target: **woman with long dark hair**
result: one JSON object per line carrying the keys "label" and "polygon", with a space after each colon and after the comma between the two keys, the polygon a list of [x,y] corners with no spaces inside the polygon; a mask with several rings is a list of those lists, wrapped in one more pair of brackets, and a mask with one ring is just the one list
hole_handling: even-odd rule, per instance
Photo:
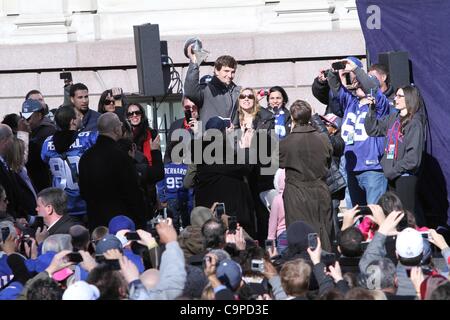
{"label": "woman with long dark hair", "polygon": [[133,142],[136,144],[137,150],[143,152],[148,161],[151,166],[152,164],[152,157],[151,153],[152,149],[151,145],[154,143],[153,139],[159,139],[159,136],[157,135],[157,131],[150,128],[148,119],[145,113],[145,111],[142,105],[138,103],[132,103],[125,107],[125,114],[126,118],[130,124],[132,129],[133,137]]}
{"label": "woman with long dark hair", "polygon": [[268,110],[272,112],[275,116],[275,131],[279,139],[283,139],[290,132],[291,128],[291,122],[290,113],[286,106],[288,102],[288,96],[286,92],[282,87],[278,86],[274,86],[269,89],[269,93],[267,97],[267,102]]}
{"label": "woman with long dark hair", "polygon": [[369,136],[386,136],[385,151],[381,161],[384,174],[389,179],[389,189],[397,194],[406,209],[414,213],[418,225],[423,226],[425,222],[424,219],[416,209],[416,190],[418,175],[422,159],[422,154],[424,147],[424,121],[422,113],[420,112],[420,97],[417,88],[408,85],[398,89],[395,96],[394,101],[395,107],[398,111],[378,120],[376,114],[377,104],[373,103],[365,120],[365,127],[366,131]]}

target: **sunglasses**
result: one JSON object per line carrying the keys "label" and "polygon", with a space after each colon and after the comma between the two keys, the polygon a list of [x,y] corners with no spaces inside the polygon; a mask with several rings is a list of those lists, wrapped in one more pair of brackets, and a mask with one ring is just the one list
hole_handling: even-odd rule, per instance
{"label": "sunglasses", "polygon": [[247,98],[249,99],[253,99],[256,97],[252,94],[240,94],[239,99],[243,99]]}
{"label": "sunglasses", "polygon": [[105,105],[109,105],[113,103],[114,103],[114,101],[106,99],[103,104]]}
{"label": "sunglasses", "polygon": [[127,117],[136,116],[141,116],[142,114],[142,112],[140,111],[131,111],[133,112],[128,112],[127,115]]}

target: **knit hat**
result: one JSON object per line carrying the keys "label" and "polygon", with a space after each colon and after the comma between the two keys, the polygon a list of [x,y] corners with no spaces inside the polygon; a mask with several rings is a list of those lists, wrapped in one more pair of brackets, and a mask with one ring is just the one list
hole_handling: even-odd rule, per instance
{"label": "knit hat", "polygon": [[345,59],[350,60],[353,62],[360,68],[364,67],[363,66],[362,62],[357,58],[353,56],[350,56]]}
{"label": "knit hat", "polygon": [[100,293],[99,289],[95,286],[90,284],[84,281],[77,281],[68,287],[65,291],[62,297],[62,300],[96,300],[100,297]]}
{"label": "knit hat", "polygon": [[118,231],[123,230],[127,230],[134,231],[136,230],[135,223],[128,217],[124,215],[120,215],[113,217],[110,221],[108,226],[109,232],[110,234],[115,235]]}
{"label": "knit hat", "polygon": [[209,208],[201,206],[199,206],[194,208],[191,212],[191,216],[190,220],[192,226],[201,227],[202,227],[205,222],[213,217],[211,210]]}
{"label": "knit hat", "polygon": [[217,266],[216,275],[220,282],[234,292],[238,288],[242,278],[242,270],[239,264],[234,261],[230,259],[225,259],[220,262],[218,268]]}
{"label": "knit hat", "polygon": [[423,240],[422,236],[419,232],[411,228],[407,228],[398,234],[396,241],[396,250],[399,256],[406,259],[409,259],[417,257],[423,253]]}
{"label": "knit hat", "polygon": [[287,229],[287,236],[288,246],[296,246],[302,251],[306,251],[308,247],[308,233],[315,233],[315,230],[311,226],[307,224],[302,221],[297,221],[289,225]]}

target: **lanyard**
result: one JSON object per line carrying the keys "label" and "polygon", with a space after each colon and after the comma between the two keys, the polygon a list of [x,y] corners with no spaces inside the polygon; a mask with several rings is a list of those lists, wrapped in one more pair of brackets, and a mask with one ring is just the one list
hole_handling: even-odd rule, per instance
{"label": "lanyard", "polygon": [[388,131],[388,142],[387,146],[385,150],[386,153],[392,152],[391,147],[391,146],[395,146],[394,153],[394,159],[397,159],[398,146],[398,142],[400,138],[401,134],[400,129],[401,124],[399,119],[397,119],[394,123],[392,127]]}

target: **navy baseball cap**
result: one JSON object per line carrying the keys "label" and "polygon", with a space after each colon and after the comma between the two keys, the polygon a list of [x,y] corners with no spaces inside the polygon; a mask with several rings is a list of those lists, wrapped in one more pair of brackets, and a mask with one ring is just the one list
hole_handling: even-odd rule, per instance
{"label": "navy baseball cap", "polygon": [[28,99],[24,101],[22,105],[22,111],[21,115],[26,119],[29,119],[33,113],[44,109],[44,107],[38,100]]}

